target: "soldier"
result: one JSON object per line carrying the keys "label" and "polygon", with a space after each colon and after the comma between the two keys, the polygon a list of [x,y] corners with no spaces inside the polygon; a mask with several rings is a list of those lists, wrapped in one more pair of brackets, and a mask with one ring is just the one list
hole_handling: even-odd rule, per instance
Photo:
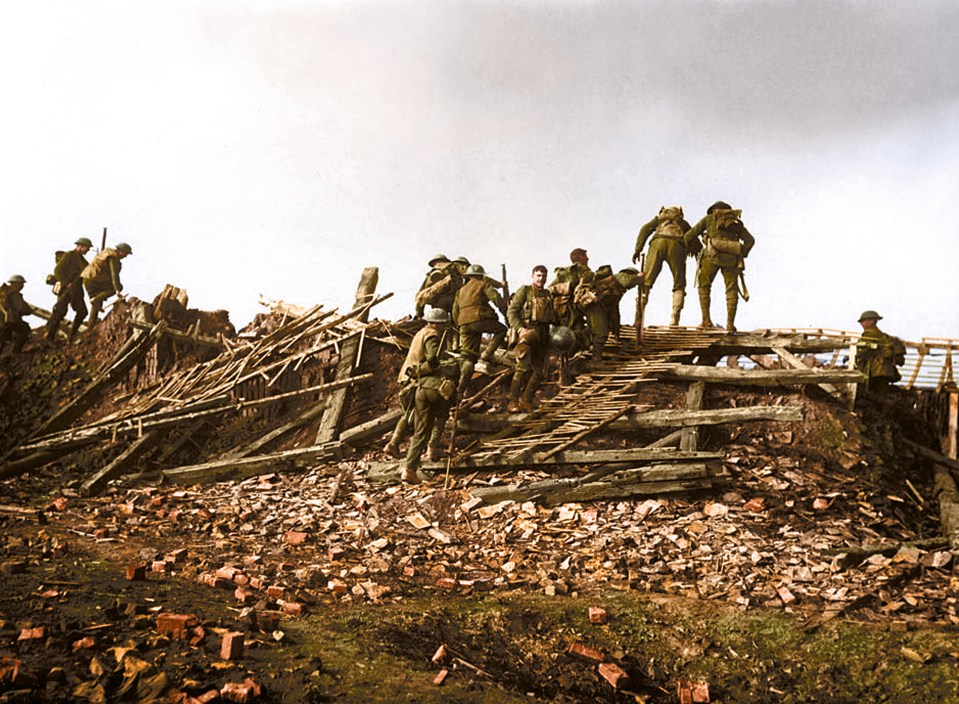
{"label": "soldier", "polygon": [[593,330],[594,358],[598,349],[601,354],[607,338],[610,334],[618,340],[621,327],[620,303],[627,290],[631,289],[644,282],[644,275],[634,268],[630,267],[622,269],[614,275],[609,265],[604,265],[597,269],[594,285],[597,295],[599,305],[603,312],[603,321],[605,327]]}
{"label": "soldier", "polygon": [[875,310],[865,310],[858,319],[863,329],[856,353],[856,368],[866,376],[868,391],[883,395],[891,385],[900,380],[901,376],[897,368],[905,363],[905,346],[901,340],[880,330],[876,323],[883,318]]}
{"label": "soldier", "polygon": [[508,403],[508,412],[531,411],[533,398],[542,378],[549,344],[550,324],[560,322],[553,308],[551,294],[545,287],[547,268],[541,264],[532,269],[531,283],[520,287],[512,297],[507,314],[509,325],[518,338],[513,351],[516,364],[509,392]]}
{"label": "soldier", "polygon": [[55,279],[54,292],[57,296],[47,327],[47,339],[51,341],[55,340],[61,322],[66,315],[68,306],[76,312],[67,341],[72,343],[88,312],[85,302],[81,274],[88,264],[85,256],[93,245],[91,240],[83,236],[75,241],[75,248],[59,256],[53,275]]}
{"label": "soldier", "polygon": [[92,327],[97,324],[99,313],[102,309],[104,301],[112,295],[121,293],[123,289],[119,274],[122,267],[122,259],[132,254],[132,248],[126,242],[120,242],[113,248],[106,248],[97,254],[94,258],[83,270],[81,274],[86,291],[90,298],[91,308],[88,325]]}
{"label": "soldier", "polygon": [[455,295],[462,282],[462,278],[459,271],[459,264],[452,262],[443,254],[436,254],[427,262],[431,268],[421,285],[415,299],[415,311],[416,317],[423,317],[426,305],[443,309],[448,313],[452,311]]}
{"label": "soldier", "polygon": [[18,274],[13,274],[5,284],[0,285],[0,353],[2,353],[8,341],[12,342],[12,352],[17,353],[21,352],[30,334],[30,326],[22,320],[25,315],[35,314],[32,306],[25,301],[21,293],[25,283],[24,277]]}
{"label": "soldier", "polygon": [[553,296],[554,308],[558,323],[569,328],[576,334],[578,349],[588,349],[590,342],[590,324],[596,324],[600,312],[595,308],[596,298],[591,286],[594,278],[594,273],[588,266],[589,259],[587,249],[575,248],[570,253],[570,266],[556,268],[554,281],[548,287]]}
{"label": "soldier", "polygon": [[414,339],[404,365],[414,370],[416,378],[416,388],[413,403],[413,418],[414,432],[406,457],[401,479],[405,482],[416,483],[420,481],[417,471],[421,463],[423,453],[429,439],[429,459],[436,459],[440,452],[439,441],[448,418],[450,408],[455,399],[456,381],[460,374],[459,365],[453,360],[442,360],[442,353],[448,348],[450,316],[447,312],[439,308],[433,308],[424,315],[427,323],[425,331]]}
{"label": "soldier", "polygon": [[740,294],[738,282],[744,268],[744,260],[756,242],[740,220],[741,210],[734,210],[726,202],[718,201],[707,209],[707,215],[687,232],[684,239],[687,250],[694,249],[699,245],[699,238],[702,237],[702,249],[699,253],[699,263],[696,276],[702,313],[701,327],[710,328],[714,326],[710,316],[710,288],[717,274],[721,271],[725,284],[727,315],[726,329],[730,332],[735,332],[735,317]]}
{"label": "soldier", "polygon": [[677,206],[663,206],[656,216],[642,226],[638,234],[632,260],[635,265],[640,259],[642,250],[651,235],[644,271],[644,285],[640,304],[645,308],[650,291],[662,268],[664,261],[668,264],[673,277],[672,306],[670,325],[677,326],[684,305],[686,282],[686,261],[687,251],[684,239],[685,234],[690,230],[690,225],[683,217],[682,207]]}
{"label": "soldier", "polygon": [[[467,282],[458,290],[454,303],[452,318],[457,321],[459,330],[460,352],[463,358],[462,371],[458,391],[462,393],[470,379],[477,360],[485,367],[492,359],[495,352],[505,340],[507,329],[505,325],[499,321],[496,311],[490,304],[502,309],[503,304],[501,295],[491,283],[482,265],[471,265],[466,271]],[[488,333],[492,336],[484,351],[480,355],[480,349],[483,333]]]}

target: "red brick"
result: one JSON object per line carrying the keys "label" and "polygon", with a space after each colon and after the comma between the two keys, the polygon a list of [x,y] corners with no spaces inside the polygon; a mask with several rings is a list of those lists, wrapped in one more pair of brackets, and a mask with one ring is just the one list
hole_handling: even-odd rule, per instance
{"label": "red brick", "polygon": [[52,589],[47,590],[40,594],[41,598],[48,599],[55,598],[59,597],[61,593],[59,591]]}
{"label": "red brick", "polygon": [[237,702],[241,704],[252,701],[253,698],[260,695],[261,691],[261,687],[250,678],[246,678],[243,683],[227,683],[220,691],[221,696],[228,701]]}
{"label": "red brick", "polygon": [[333,579],[328,582],[328,586],[329,590],[335,593],[345,593],[347,590],[347,585],[339,580]]}
{"label": "red brick", "polygon": [[257,628],[263,632],[272,632],[278,629],[279,626],[280,616],[278,612],[258,612],[256,615],[256,620]]}
{"label": "red brick", "polygon": [[253,599],[255,596],[255,592],[246,588],[242,587],[237,587],[234,593],[235,598],[240,602],[243,603]]}
{"label": "red brick", "polygon": [[63,497],[59,497],[53,500],[45,509],[49,511],[54,511],[61,512],[65,510],[68,504],[67,498]]}
{"label": "red brick", "polygon": [[405,566],[403,569],[403,573],[405,577],[411,577],[415,576],[416,572],[415,568],[411,566]]}
{"label": "red brick", "polygon": [[45,628],[41,626],[34,628],[23,628],[18,638],[18,641],[34,640],[39,639],[43,639],[45,634]]}
{"label": "red brick", "polygon": [[264,588],[264,582],[262,578],[256,577],[251,577],[249,581],[249,586],[254,589],[261,590]]}
{"label": "red brick", "polygon": [[214,689],[207,692],[195,698],[199,704],[209,704],[209,702],[215,701],[220,698],[220,692]]}
{"label": "red brick", "polygon": [[249,565],[253,565],[259,563],[263,558],[259,555],[247,555],[242,560],[244,564]]}
{"label": "red brick", "polygon": [[603,663],[598,665],[598,673],[611,684],[615,690],[623,686],[628,682],[628,675],[624,670],[614,663]]}
{"label": "red brick", "polygon": [[444,668],[434,678],[433,683],[436,687],[442,685],[449,673],[449,670]]}
{"label": "red brick", "polygon": [[202,573],[197,576],[197,581],[207,586],[213,587],[217,587],[223,585],[224,581],[220,579],[209,573]]}
{"label": "red brick", "polygon": [[127,580],[134,581],[142,581],[146,579],[146,564],[140,564],[138,565],[131,565],[127,566],[125,574]]}
{"label": "red brick", "polygon": [[432,660],[433,663],[439,663],[447,657],[448,653],[445,644],[441,644],[433,655]]}
{"label": "red brick", "polygon": [[0,660],[0,682],[7,681],[11,683],[15,682],[20,674],[22,666],[22,661],[18,659],[3,656]]}
{"label": "red brick", "polygon": [[155,508],[162,506],[165,500],[163,496],[155,496],[150,499],[148,505]]}
{"label": "red brick", "polygon": [[677,696],[680,704],[709,704],[710,699],[708,683],[704,682],[693,682],[689,680],[681,680],[677,682]]}
{"label": "red brick", "polygon": [[96,528],[93,532],[94,539],[103,539],[108,537],[110,533],[110,529],[105,527]]}
{"label": "red brick", "polygon": [[91,637],[88,636],[73,642],[72,647],[73,651],[77,651],[81,649],[85,649],[92,648],[95,644],[95,640]]}
{"label": "red brick", "polygon": [[305,607],[303,603],[295,602],[282,602],[281,607],[284,613],[290,615],[302,615]]}
{"label": "red brick", "polygon": [[185,560],[185,559],[188,554],[188,548],[181,548],[171,551],[165,555],[165,559],[170,562],[177,564]]}
{"label": "red brick", "polygon": [[605,662],[605,655],[601,651],[591,648],[580,643],[572,643],[569,647],[567,652],[572,655],[574,655],[598,662]]}
{"label": "red brick", "polygon": [[343,556],[346,552],[345,548],[337,547],[331,547],[328,551],[328,559],[333,562]]}
{"label": "red brick", "polygon": [[208,520],[212,519],[214,514],[211,511],[204,507],[197,510],[197,516],[203,520]]}
{"label": "red brick", "polygon": [[151,571],[155,573],[165,573],[168,568],[167,562],[163,561],[154,561],[151,565]]}
{"label": "red brick", "polygon": [[244,649],[244,634],[240,632],[227,632],[223,637],[221,645],[220,658],[223,660],[236,660],[242,658]]}
{"label": "red brick", "polygon": [[438,579],[435,585],[443,589],[451,590],[455,588],[456,584],[456,580],[448,577]]}
{"label": "red brick", "polygon": [[266,592],[267,596],[274,599],[279,599],[284,597],[285,593],[285,588],[281,586],[276,585],[272,585],[266,588]]}
{"label": "red brick", "polygon": [[187,634],[187,629],[194,627],[198,624],[198,620],[196,616],[192,614],[177,614],[169,612],[163,612],[157,615],[157,619],[156,632],[162,635],[168,633],[175,638],[184,638]]}
{"label": "red brick", "polygon": [[604,624],[607,620],[607,613],[604,608],[590,606],[588,611],[590,623],[595,624]]}
{"label": "red brick", "polygon": [[756,497],[746,502],[743,506],[745,510],[753,512],[762,512],[765,508],[765,499],[762,497]]}
{"label": "red brick", "polygon": [[240,571],[231,566],[225,565],[215,571],[214,576],[222,580],[233,582],[235,575]]}
{"label": "red brick", "polygon": [[284,536],[284,541],[286,544],[296,546],[305,544],[309,538],[308,533],[296,531],[287,531]]}
{"label": "red brick", "polygon": [[250,577],[242,573],[238,573],[234,576],[233,581],[234,583],[240,586],[247,586],[250,582]]}

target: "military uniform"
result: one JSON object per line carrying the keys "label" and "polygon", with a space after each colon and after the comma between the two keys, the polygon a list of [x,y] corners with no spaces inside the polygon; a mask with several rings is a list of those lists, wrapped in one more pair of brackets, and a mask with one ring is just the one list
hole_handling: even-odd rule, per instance
{"label": "military uniform", "polygon": [[509,392],[509,405],[515,410],[518,406],[527,411],[532,409],[532,400],[543,378],[543,374],[549,343],[549,324],[561,322],[553,309],[551,292],[546,288],[538,289],[530,285],[524,285],[519,288],[512,298],[508,309],[507,316],[510,328],[517,332],[518,340],[513,350],[514,357],[516,364]]}
{"label": "military uniform", "polygon": [[702,249],[699,253],[699,263],[696,276],[702,313],[701,327],[713,327],[710,314],[710,288],[717,274],[722,271],[725,287],[727,310],[727,330],[735,332],[735,318],[739,297],[738,278],[744,267],[744,260],[756,242],[740,220],[741,210],[735,210],[722,202],[716,202],[707,211],[707,215],[687,232],[684,239],[687,249],[696,247],[702,237]]}
{"label": "military uniform", "polygon": [[91,306],[89,325],[93,326],[97,323],[99,313],[102,309],[104,301],[112,295],[122,292],[123,288],[120,278],[120,272],[122,268],[122,255],[124,251],[119,244],[116,248],[106,248],[99,252],[94,258],[83,270],[81,274],[86,291],[90,298]]}
{"label": "military uniform", "polygon": [[905,363],[905,346],[901,339],[881,331],[875,323],[882,317],[873,311],[866,311],[860,318],[861,324],[865,319],[874,321],[870,326],[864,326],[856,352],[856,368],[866,377],[868,390],[880,393],[902,378],[897,367]]}
{"label": "military uniform", "polygon": [[436,308],[440,308],[451,314],[456,294],[462,283],[459,263],[450,261],[445,255],[438,254],[429,261],[431,268],[424,279],[415,297],[415,312],[417,317],[423,317],[426,304]]}
{"label": "military uniform", "polygon": [[[454,361],[441,359],[442,352],[446,349],[447,334],[430,324],[420,340],[420,347],[415,352],[416,356],[422,355],[422,361],[412,363],[416,376],[416,386],[413,401],[413,436],[406,456],[403,477],[404,481],[418,482],[416,472],[422,461],[422,455],[429,441],[432,457],[439,454],[439,441],[448,418],[450,408],[455,399],[456,380],[459,375],[459,365]],[[409,358],[415,351],[411,346]]]}
{"label": "military uniform", "polygon": [[598,269],[594,286],[597,296],[599,305],[603,312],[603,326],[592,331],[593,336],[594,352],[597,346],[601,352],[609,335],[619,336],[621,327],[620,303],[627,290],[632,289],[643,281],[643,276],[637,270],[630,268],[624,269],[614,275],[610,267],[605,266]]}
{"label": "military uniform", "polygon": [[674,206],[665,206],[660,209],[659,214],[643,225],[638,234],[634,250],[633,263],[637,262],[648,239],[652,235],[644,268],[644,287],[641,304],[645,306],[651,289],[661,270],[664,262],[668,264],[673,277],[671,325],[678,325],[680,314],[684,304],[686,284],[686,262],[687,250],[684,236],[691,229],[689,224],[683,217],[682,207]]}
{"label": "military uniform", "polygon": [[[491,304],[498,308],[502,308],[502,298],[499,293],[486,277],[481,267],[473,266],[466,282],[457,293],[453,308],[452,316],[459,329],[460,352],[464,360],[460,388],[462,390],[470,378],[475,364],[479,360],[486,362],[491,360],[495,352],[502,344],[506,336],[507,328],[499,319]],[[480,348],[484,332],[493,335],[481,355]]]}
{"label": "military uniform", "polygon": [[7,342],[12,342],[12,348],[14,352],[20,352],[28,339],[30,334],[30,325],[23,321],[24,316],[33,314],[33,308],[24,299],[20,290],[9,282],[0,284],[0,352],[5,347]]}
{"label": "military uniform", "polygon": [[76,312],[69,336],[69,341],[73,341],[88,312],[85,302],[84,291],[81,275],[89,263],[81,252],[77,248],[64,253],[58,260],[53,274],[58,286],[57,300],[52,310],[51,316],[47,325],[47,337],[50,341],[55,339],[60,323],[66,315],[69,306]]}

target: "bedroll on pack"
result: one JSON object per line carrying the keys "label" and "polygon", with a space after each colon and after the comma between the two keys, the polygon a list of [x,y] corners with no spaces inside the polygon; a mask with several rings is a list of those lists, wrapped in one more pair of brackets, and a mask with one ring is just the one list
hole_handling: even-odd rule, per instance
{"label": "bedroll on pack", "polygon": [[421,290],[416,295],[415,300],[416,306],[424,306],[432,303],[441,295],[451,290],[452,286],[452,279],[451,275],[446,275],[440,280]]}
{"label": "bedroll on pack", "polygon": [[597,302],[597,297],[596,293],[590,285],[581,284],[576,287],[574,294],[574,303],[581,308],[584,308]]}
{"label": "bedroll on pack", "polygon": [[738,255],[742,254],[742,243],[738,240],[734,240],[715,238],[710,238],[709,242],[710,246],[718,252],[722,253]]}

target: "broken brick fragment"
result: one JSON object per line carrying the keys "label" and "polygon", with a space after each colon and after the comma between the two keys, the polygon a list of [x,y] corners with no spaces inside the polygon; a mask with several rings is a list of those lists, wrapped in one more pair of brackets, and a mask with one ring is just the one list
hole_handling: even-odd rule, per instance
{"label": "broken brick fragment", "polygon": [[104,539],[108,537],[110,533],[110,529],[105,527],[100,527],[93,530],[93,537],[98,540]]}
{"label": "broken brick fragment", "polygon": [[240,586],[246,586],[251,582],[250,577],[245,574],[241,572],[235,575],[233,579],[234,583]]}
{"label": "broken brick fragment", "polygon": [[710,699],[708,683],[702,682],[692,682],[689,680],[679,680],[677,683],[677,696],[680,704],[709,704]]}
{"label": "broken brick fragment", "polygon": [[17,640],[22,641],[43,639],[45,635],[45,628],[41,625],[40,627],[30,628],[23,628],[21,631]]}
{"label": "broken brick fragment", "polygon": [[221,688],[220,693],[224,700],[243,704],[251,701],[261,693],[261,687],[253,679],[248,677],[241,683],[227,683]]}
{"label": "broken brick fragment", "polygon": [[255,597],[255,592],[242,586],[238,586],[235,591],[234,594],[235,597],[239,602],[244,603],[251,600]]}
{"label": "broken brick fragment", "polygon": [[456,587],[456,580],[448,577],[437,579],[436,586],[443,589],[451,590]]}
{"label": "broken brick fragment", "polygon": [[226,564],[225,566],[219,568],[215,571],[214,576],[220,579],[231,582],[239,571],[235,568]]}
{"label": "broken brick fragment", "polygon": [[59,497],[46,506],[46,511],[53,511],[60,512],[64,511],[67,507],[68,503],[68,499],[64,497]]}
{"label": "broken brick fragment", "polygon": [[598,665],[598,673],[611,684],[614,689],[619,689],[628,683],[628,675],[623,669],[614,663],[603,663]]}
{"label": "broken brick fragment", "polygon": [[289,531],[284,534],[284,542],[289,545],[296,546],[302,545],[306,543],[309,537],[307,533],[298,531]]}
{"label": "broken brick fragment", "polygon": [[445,644],[441,644],[437,649],[432,658],[432,663],[439,663],[447,657],[448,653]]}
{"label": "broken brick fragment", "polygon": [[15,683],[21,672],[22,664],[22,660],[9,657],[2,657],[0,660],[0,683],[4,682]]}
{"label": "broken brick fragment", "polygon": [[569,654],[581,657],[601,663],[605,661],[605,656],[603,652],[579,643],[572,643],[569,647],[567,651]]}
{"label": "broken brick fragment", "polygon": [[125,572],[126,579],[130,581],[142,581],[146,579],[146,572],[147,568],[145,564],[128,565]]}
{"label": "broken brick fragment", "polygon": [[341,581],[337,579],[333,579],[328,582],[328,589],[335,593],[345,593],[347,590],[347,585]]}
{"label": "broken brick fragment", "polygon": [[590,606],[588,611],[590,624],[604,624],[607,620],[607,613],[604,608]]}
{"label": "broken brick fragment", "polygon": [[304,611],[304,604],[299,602],[282,602],[281,607],[284,613],[290,615],[302,615]]}
{"label": "broken brick fragment", "polygon": [[262,578],[256,577],[250,577],[248,586],[253,589],[260,590],[264,589],[264,582]]}
{"label": "broken brick fragment", "polygon": [[168,634],[174,638],[184,638],[187,634],[188,629],[198,625],[198,618],[193,614],[178,614],[170,612],[162,612],[157,615],[157,621],[156,630],[159,635]]}
{"label": "broken brick fragment", "polygon": [[438,673],[433,680],[433,684],[436,686],[442,685],[449,673],[449,670],[444,668]]}
{"label": "broken brick fragment", "polygon": [[762,497],[756,497],[749,500],[743,505],[743,509],[748,511],[755,512],[762,512],[765,508],[765,499]]}
{"label": "broken brick fragment", "polygon": [[185,560],[185,559],[188,554],[188,548],[179,548],[166,553],[164,560],[177,564],[178,564]]}
{"label": "broken brick fragment", "polygon": [[220,692],[215,689],[214,690],[210,690],[194,699],[200,704],[208,704],[220,698]]}
{"label": "broken brick fragment", "polygon": [[230,661],[242,658],[244,649],[244,634],[240,632],[229,632],[223,635],[221,646],[220,655],[220,659]]}
{"label": "broken brick fragment", "polygon": [[153,561],[151,565],[151,571],[155,573],[163,573],[167,572],[168,568],[168,563],[164,561]]}
{"label": "broken brick fragment", "polygon": [[267,596],[273,599],[282,599],[285,595],[285,588],[281,586],[277,585],[270,585],[266,590]]}
{"label": "broken brick fragment", "polygon": [[72,650],[75,651],[92,648],[95,644],[95,640],[91,637],[88,636],[81,639],[77,640],[72,643]]}

